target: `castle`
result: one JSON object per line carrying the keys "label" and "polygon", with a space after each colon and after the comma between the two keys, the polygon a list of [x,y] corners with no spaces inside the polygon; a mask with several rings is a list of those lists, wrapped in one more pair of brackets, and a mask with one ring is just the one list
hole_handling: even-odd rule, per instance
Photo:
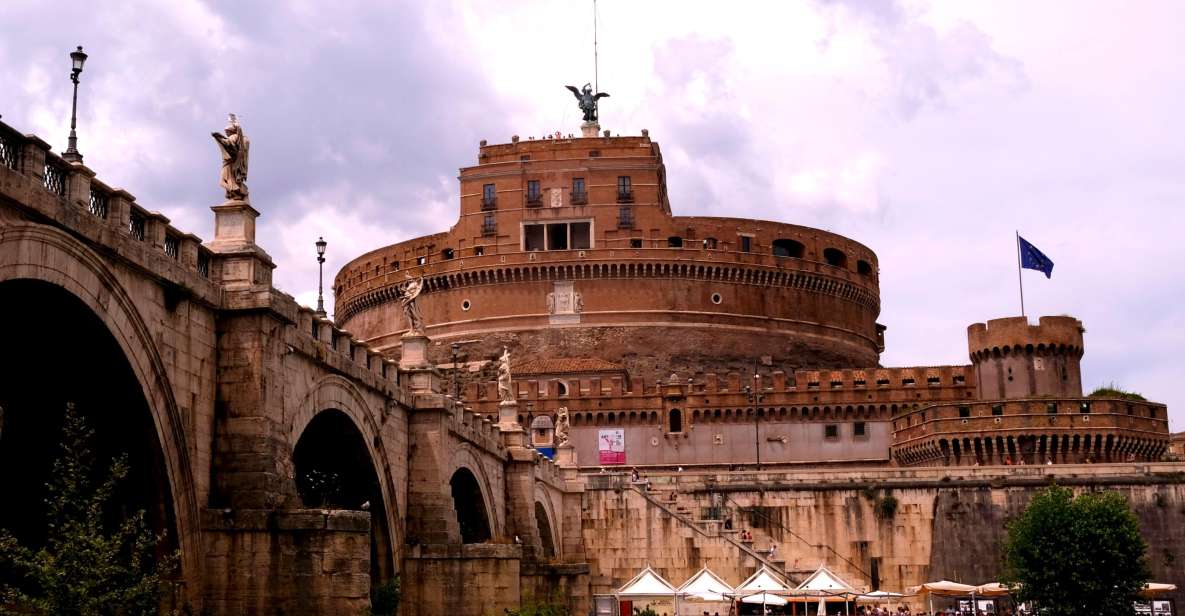
{"label": "castle", "polygon": [[[836,234],[768,221],[673,216],[659,147],[648,137],[598,133],[480,146],[477,164],[460,171],[460,219],[452,230],[363,254],[337,274],[335,320],[299,304],[271,283],[275,262],[254,239],[259,210],[246,198],[214,205],[215,238],[203,243],[78,161],[64,161],[42,140],[0,123],[0,311],[11,331],[0,365],[0,468],[7,507],[0,509],[0,525],[30,543],[42,536],[41,489],[52,463],[59,408],[70,402],[93,424],[104,454],[127,453],[134,469],[120,505],[146,511],[149,522],[181,556],[169,604],[196,614],[359,614],[373,590],[400,576],[405,614],[481,614],[513,607],[530,597],[559,597],[576,613],[614,613],[613,591],[648,564],[675,581],[707,565],[735,584],[761,565],[798,578],[824,562],[858,588],[894,590],[939,577],[979,583],[996,574],[1002,524],[1047,482],[1124,491],[1140,518],[1156,580],[1183,583],[1174,561],[1185,542],[1185,466],[1161,460],[1170,441],[1163,404],[1082,395],[1078,365],[1084,349],[1082,324],[1070,317],[1010,318],[970,326],[968,366],[880,368],[885,328],[879,324],[878,262],[872,250]],[[636,465],[649,476],[644,488],[616,470]],[[408,321],[410,300],[423,318],[422,328]]]}

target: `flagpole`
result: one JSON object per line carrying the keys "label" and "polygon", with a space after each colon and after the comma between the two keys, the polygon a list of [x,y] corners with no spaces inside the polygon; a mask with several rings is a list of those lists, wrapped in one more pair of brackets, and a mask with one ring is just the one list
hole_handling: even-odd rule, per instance
{"label": "flagpole", "polygon": [[1020,295],[1020,300],[1022,312],[1022,316],[1026,316],[1025,313],[1023,291],[1023,281],[1022,270],[1021,251],[1019,233],[1017,229],[1016,234],[1017,255],[1018,271],[1018,280]]}

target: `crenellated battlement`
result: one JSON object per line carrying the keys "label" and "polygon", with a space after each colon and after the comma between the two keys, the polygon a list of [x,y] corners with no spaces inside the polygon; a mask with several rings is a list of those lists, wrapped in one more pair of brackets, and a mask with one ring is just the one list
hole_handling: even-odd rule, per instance
{"label": "crenellated battlement", "polygon": [[1040,316],[1038,325],[1032,325],[1026,317],[994,318],[986,323],[976,323],[968,326],[968,340],[969,352],[973,361],[995,355],[1011,353],[1062,353],[1079,356],[1083,353],[1083,334],[1085,330],[1081,321],[1071,316]]}
{"label": "crenellated battlement", "polygon": [[[789,375],[779,370],[756,378],[735,372],[724,375],[709,373],[699,380],[685,382],[679,379],[649,382],[640,377],[578,378],[516,381],[517,396],[531,412],[552,412],[560,406],[567,406],[572,412],[627,410],[661,410],[667,398],[686,399],[681,405],[694,409],[713,410],[717,408],[742,407],[814,406],[895,403],[894,408],[923,401],[970,399],[975,388],[971,366],[940,366],[890,368],[795,371]],[[464,399],[482,413],[496,413],[498,385],[494,382],[469,383]],[[760,395],[760,402],[751,401],[746,387]]]}

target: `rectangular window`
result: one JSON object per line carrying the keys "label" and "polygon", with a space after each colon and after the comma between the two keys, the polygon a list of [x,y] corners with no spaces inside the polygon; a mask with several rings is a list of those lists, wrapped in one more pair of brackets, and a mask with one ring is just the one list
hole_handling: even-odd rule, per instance
{"label": "rectangular window", "polygon": [[529,180],[527,184],[527,204],[536,205],[540,204],[542,199],[540,187],[540,181],[536,180]]}
{"label": "rectangular window", "polygon": [[838,424],[827,424],[824,426],[825,432],[825,439],[838,439]]}
{"label": "rectangular window", "polygon": [[958,410],[960,418],[967,418],[971,416],[971,410],[969,406],[960,406]]}
{"label": "rectangular window", "polygon": [[630,241],[630,247],[636,249],[642,248],[643,243],[642,239],[638,238],[631,238]]}
{"label": "rectangular window", "polygon": [[830,381],[830,387],[833,389],[838,389],[843,387],[843,382],[840,380],[834,380]]}
{"label": "rectangular window", "polygon": [[915,379],[911,377],[907,377],[902,380],[902,385],[905,386],[914,386],[915,384]]}
{"label": "rectangular window", "polygon": [[476,246],[474,249],[474,256],[483,256],[484,254],[484,246]]}
{"label": "rectangular window", "polygon": [[427,262],[427,257],[425,256],[419,256],[416,260],[417,265],[421,266],[426,264]]}
{"label": "rectangular window", "polygon": [[545,225],[537,224],[533,225],[524,225],[524,249],[527,251],[540,251],[545,249],[545,235],[546,229]]}
{"label": "rectangular window", "polygon": [[482,208],[483,210],[492,209],[496,206],[496,199],[495,184],[485,184],[483,187]]}
{"label": "rectangular window", "polygon": [[587,222],[570,223],[571,248],[576,250],[591,249],[591,223]]}
{"label": "rectangular window", "polygon": [[1080,413],[1085,414],[1090,414],[1090,402],[1082,402],[1080,405]]}
{"label": "rectangular window", "polygon": [[633,202],[632,185],[631,176],[619,176],[617,181],[618,195],[618,202]]}
{"label": "rectangular window", "polygon": [[628,206],[623,206],[619,208],[619,213],[618,228],[623,228],[628,229],[634,227],[634,220],[632,208]]}
{"label": "rectangular window", "polygon": [[494,235],[496,232],[496,220],[494,214],[486,214],[483,221],[482,232],[483,235]]}
{"label": "rectangular window", "polygon": [[742,252],[751,252],[752,246],[752,237],[743,235],[739,239],[739,250]]}
{"label": "rectangular window", "polygon": [[866,429],[866,422],[853,422],[853,436],[858,438],[867,436]]}
{"label": "rectangular window", "polygon": [[1050,402],[1052,403],[1047,403],[1047,414],[1057,414],[1058,410],[1057,405],[1058,404]]}
{"label": "rectangular window", "polygon": [[570,196],[572,205],[582,205],[587,204],[588,197],[584,178],[580,177],[574,179],[573,177],[571,194]]}
{"label": "rectangular window", "polygon": [[547,224],[547,250],[568,250],[568,236],[567,238],[568,225],[561,223]]}
{"label": "rectangular window", "polygon": [[1003,415],[1003,408],[1001,404],[996,404],[991,407],[991,414],[994,416],[999,416]]}

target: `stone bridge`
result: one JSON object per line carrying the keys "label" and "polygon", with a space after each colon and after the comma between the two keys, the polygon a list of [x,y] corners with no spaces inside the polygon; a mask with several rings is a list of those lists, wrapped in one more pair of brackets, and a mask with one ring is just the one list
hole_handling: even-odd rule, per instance
{"label": "stone bridge", "polygon": [[[358,613],[369,604],[370,589],[401,574],[406,598],[421,613],[475,613],[517,604],[522,593],[572,592],[573,607],[583,600],[577,581],[588,573],[580,540],[580,490],[573,461],[561,468],[529,449],[513,406],[497,425],[466,410],[442,392],[436,368],[406,351],[427,340],[407,341],[400,363],[369,348],[272,285],[273,261],[255,242],[256,209],[241,201],[215,206],[216,236],[209,244],[170,225],[166,217],[143,208],[128,191],[106,185],[86,166],[55,156],[44,141],[0,123],[0,312],[11,334],[0,364],[0,474],[6,502],[0,525],[32,543],[44,538],[44,492],[66,403],[73,403],[95,431],[98,454],[128,454],[133,469],[119,498],[124,509],[141,509],[181,559],[170,602],[199,614]],[[464,579],[470,594],[454,593]]]}

